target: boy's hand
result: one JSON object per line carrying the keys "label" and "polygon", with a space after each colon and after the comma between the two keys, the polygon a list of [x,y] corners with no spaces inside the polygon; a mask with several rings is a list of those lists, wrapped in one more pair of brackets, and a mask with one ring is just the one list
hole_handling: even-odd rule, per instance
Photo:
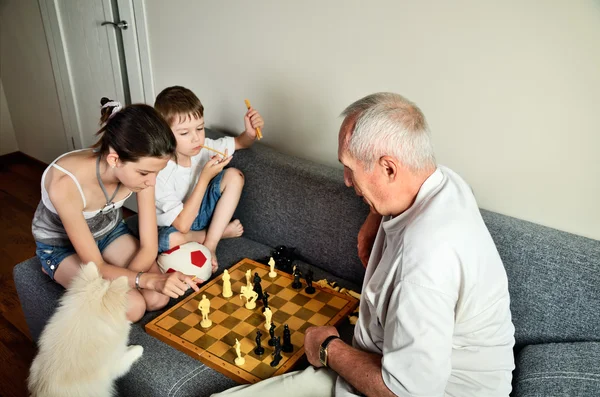
{"label": "boy's hand", "polygon": [[232,158],[232,156],[228,156],[228,149],[225,152],[226,157],[223,158],[221,155],[212,156],[210,160],[206,163],[201,173],[201,178],[206,178],[207,182],[211,180],[222,171],[224,167],[228,165]]}
{"label": "boy's hand", "polygon": [[256,139],[257,133],[256,128],[264,128],[264,122],[261,115],[254,108],[250,107],[244,117],[245,132],[252,140]]}

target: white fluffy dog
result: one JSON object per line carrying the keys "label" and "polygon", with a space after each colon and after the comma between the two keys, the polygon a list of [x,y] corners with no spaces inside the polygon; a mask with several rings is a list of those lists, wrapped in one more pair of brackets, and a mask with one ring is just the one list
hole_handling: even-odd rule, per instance
{"label": "white fluffy dog", "polygon": [[126,277],[120,277],[113,281],[104,280],[99,274],[96,264],[89,262],[76,276],[60,301],[60,305],[44,329],[39,341],[39,351],[31,366],[28,382],[29,390],[34,397],[73,397],[77,396],[98,397],[112,396],[114,392],[114,381],[127,373],[132,365],[143,354],[143,347],[135,345],[127,346],[130,327],[130,322],[126,319],[128,283]]}

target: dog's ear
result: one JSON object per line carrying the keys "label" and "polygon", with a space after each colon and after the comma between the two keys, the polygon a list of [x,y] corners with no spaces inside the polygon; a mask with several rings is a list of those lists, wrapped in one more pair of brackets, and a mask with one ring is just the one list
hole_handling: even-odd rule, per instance
{"label": "dog's ear", "polygon": [[83,279],[89,282],[98,279],[100,276],[97,266],[94,262],[89,262],[88,264],[84,264],[81,269],[80,274]]}
{"label": "dog's ear", "polygon": [[128,278],[125,276],[121,276],[111,282],[111,284],[110,289],[114,291],[115,292],[124,294],[128,292],[130,289],[128,281]]}

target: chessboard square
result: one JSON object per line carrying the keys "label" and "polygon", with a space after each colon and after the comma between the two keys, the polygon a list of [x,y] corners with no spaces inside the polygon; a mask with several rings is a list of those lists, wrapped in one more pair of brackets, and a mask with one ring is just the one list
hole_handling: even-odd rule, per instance
{"label": "chessboard square", "polygon": [[221,341],[226,344],[230,346],[234,346],[236,341],[236,339],[240,342],[243,338],[243,336],[235,332],[231,331],[222,337],[221,336]]}
{"label": "chessboard square", "polygon": [[241,266],[237,269],[228,273],[230,273],[231,281],[236,280],[244,280],[245,283],[245,268],[243,271]]}
{"label": "chessboard square", "polygon": [[284,324],[291,316],[291,315],[282,311],[275,311],[277,312],[273,313],[272,320],[273,321],[277,324]]}
{"label": "chessboard square", "polygon": [[335,297],[336,296],[328,292],[322,291],[318,291],[318,293],[317,294],[313,296],[313,298],[319,301],[326,303],[330,301],[331,299]]}
{"label": "chessboard square", "polygon": [[170,330],[174,325],[178,323],[178,320],[174,318],[168,316],[157,322],[157,326],[158,326],[166,330]]}
{"label": "chessboard square", "polygon": [[202,316],[195,313],[190,313],[188,316],[181,320],[181,322],[190,326],[193,327],[197,324],[202,320]]}
{"label": "chessboard square", "polygon": [[257,267],[254,270],[255,273],[258,273],[259,277],[264,278],[264,277],[268,272],[267,270]]}
{"label": "chessboard square", "polygon": [[328,305],[326,305],[317,311],[317,312],[329,318],[333,318],[339,311],[339,309],[337,309]]}
{"label": "chessboard square", "polygon": [[243,355],[245,362],[242,368],[248,372],[252,373],[253,370],[260,364],[261,364],[261,360],[259,360],[255,358],[248,354],[244,355]]}
{"label": "chessboard square", "polygon": [[247,338],[245,338],[240,341],[240,349],[242,353],[247,354],[255,348],[255,346],[254,341]]}
{"label": "chessboard square", "polygon": [[228,317],[221,321],[219,321],[220,325],[228,329],[233,329],[236,325],[242,321],[242,320],[229,316]]}
{"label": "chessboard square", "polygon": [[293,316],[287,320],[287,324],[291,330],[299,330],[304,323],[306,322],[301,319]]}
{"label": "chessboard square", "polygon": [[191,299],[188,301],[180,307],[190,312],[194,312],[199,309],[198,308],[199,301],[194,299]]}
{"label": "chessboard square", "polygon": [[295,295],[290,301],[300,306],[303,306],[311,300],[312,299],[308,297],[300,294]]}
{"label": "chessboard square", "polygon": [[313,324],[321,326],[327,324],[327,322],[331,319],[319,313],[317,313],[309,319],[309,322]]}
{"label": "chessboard square", "polygon": [[250,316],[253,312],[251,310],[244,308],[246,307],[242,307],[240,308],[231,314],[232,316],[241,320],[243,320]]}
{"label": "chessboard square", "polygon": [[331,299],[331,300],[327,302],[329,305],[338,309],[340,309],[345,306],[348,302],[348,300],[335,296]]}
{"label": "chessboard square", "polygon": [[316,313],[303,307],[295,313],[294,312],[294,316],[306,321],[307,320],[308,320]]}
{"label": "chessboard square", "polygon": [[271,285],[265,288],[265,289],[269,294],[270,296],[274,296],[281,291],[281,290],[285,288],[276,284],[271,284]]}
{"label": "chessboard square", "polygon": [[217,341],[217,339],[207,334],[205,334],[202,336],[194,342],[194,346],[195,345],[205,350],[206,350]]}
{"label": "chessboard square", "polygon": [[189,311],[181,307],[177,309],[170,313],[170,317],[172,317],[178,320],[181,320],[186,317],[190,314],[190,311]]}
{"label": "chessboard square", "polygon": [[228,302],[227,300],[221,297],[217,296],[210,301],[210,303],[211,309],[214,310],[218,309]]}
{"label": "chessboard square", "polygon": [[325,305],[324,303],[317,300],[312,300],[303,306],[305,307],[305,308],[312,311],[317,312]]}
{"label": "chessboard square", "polygon": [[220,324],[215,324],[207,333],[207,334],[219,340],[222,336],[227,334],[230,330],[231,329],[227,328]]}
{"label": "chessboard square", "polygon": [[268,300],[268,303],[270,307],[278,309],[288,302],[287,301],[277,296],[274,296]]}
{"label": "chessboard square", "polygon": [[232,347],[227,345],[220,340],[215,342],[215,343],[208,347],[207,351],[208,351],[220,357],[221,356]]}
{"label": "chessboard square", "polygon": [[181,322],[177,322],[174,326],[169,329],[170,330],[168,331],[177,336],[180,336],[191,328],[190,326]]}
{"label": "chessboard square", "polygon": [[254,351],[256,347],[256,345],[255,344],[253,348],[248,354],[248,356],[250,356],[258,360],[258,361],[262,361],[269,357],[272,353],[273,352],[269,346],[264,346],[267,344],[263,342],[262,346],[265,352],[261,355],[257,355]]}
{"label": "chessboard square", "polygon": [[221,285],[214,283],[216,284],[214,284],[205,290],[205,293],[209,293],[213,295],[213,296],[217,296],[221,294],[222,293],[222,289]]}
{"label": "chessboard square", "polygon": [[202,295],[204,295],[207,299],[212,300],[215,296],[215,295],[209,292],[204,291],[199,294],[198,298],[199,302],[202,298]]}
{"label": "chessboard square", "polygon": [[272,358],[269,354],[269,360],[265,359],[253,369],[252,374],[256,376],[261,379],[265,379],[269,378],[277,371],[277,367],[272,367],[268,364],[265,363],[267,360],[269,364],[272,360]]}
{"label": "chessboard square", "polygon": [[233,331],[238,333],[238,334],[246,336],[256,330],[256,327],[252,325],[242,321],[236,326],[232,329]]}
{"label": "chessboard square", "polygon": [[234,361],[237,356],[234,345],[235,346],[235,341],[234,339],[234,344],[227,350],[223,353],[222,354],[220,358],[227,362],[228,362],[235,365]]}
{"label": "chessboard square", "polygon": [[297,292],[293,290],[285,288],[284,287],[277,295],[277,296],[287,301],[288,301],[297,294]]}
{"label": "chessboard square", "polygon": [[286,302],[279,310],[289,314],[293,314],[297,312],[300,308],[301,307],[291,302]]}
{"label": "chessboard square", "polygon": [[233,313],[239,309],[239,306],[231,302],[228,302],[219,308],[219,310],[228,314],[232,314]]}
{"label": "chessboard square", "polygon": [[273,282],[279,286],[284,287],[284,288],[290,285],[292,285],[291,284],[293,280],[290,279],[286,277],[280,277]]}
{"label": "chessboard square", "polygon": [[[304,334],[299,332],[295,332],[291,334],[291,341],[294,346],[299,348],[303,347],[304,341]],[[296,349],[294,349],[294,354],[296,351]]]}
{"label": "chessboard square", "polygon": [[218,310],[214,312],[209,314],[209,318],[214,322],[219,323],[221,323],[226,320],[229,316],[228,314]]}
{"label": "chessboard square", "polygon": [[182,338],[192,343],[193,343],[203,335],[205,334],[199,330],[195,328],[191,328],[185,332],[181,335],[181,339]]}
{"label": "chessboard square", "polygon": [[243,282],[241,281],[232,282],[232,290],[234,294],[234,295],[240,293],[241,293],[241,287],[247,285],[244,277],[244,281]]}
{"label": "chessboard square", "polygon": [[258,327],[265,320],[263,315],[258,313],[254,313],[244,320],[246,321],[245,322],[255,327]]}
{"label": "chessboard square", "polygon": [[308,322],[305,322],[298,330],[298,332],[300,332],[304,334],[306,333],[306,329],[310,327],[315,326],[315,325]]}

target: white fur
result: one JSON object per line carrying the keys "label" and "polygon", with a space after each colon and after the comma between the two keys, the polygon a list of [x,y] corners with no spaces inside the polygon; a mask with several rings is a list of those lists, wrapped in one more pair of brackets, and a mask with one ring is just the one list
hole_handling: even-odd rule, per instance
{"label": "white fur", "polygon": [[126,319],[128,282],[126,277],[121,277],[111,282],[101,277],[95,264],[90,261],[76,276],[60,301],[60,305],[44,329],[39,341],[39,351],[31,366],[28,385],[33,397],[108,397],[114,395],[114,381],[128,372],[133,363],[143,354],[143,347],[135,345],[127,346],[131,323]]}

